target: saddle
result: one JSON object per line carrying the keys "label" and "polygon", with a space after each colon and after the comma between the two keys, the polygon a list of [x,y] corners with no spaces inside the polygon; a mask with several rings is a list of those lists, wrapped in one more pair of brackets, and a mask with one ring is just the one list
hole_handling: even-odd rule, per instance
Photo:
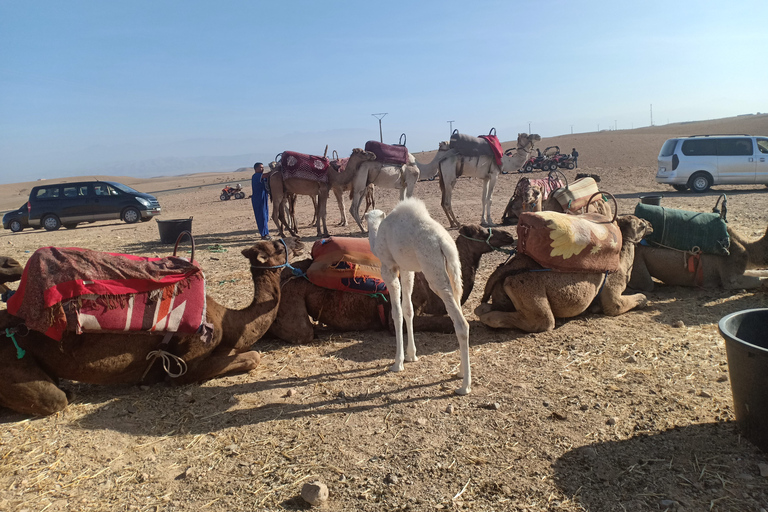
{"label": "saddle", "polygon": [[326,183],[328,180],[327,172],[330,162],[328,158],[288,151],[284,151],[275,160],[280,161],[284,178],[291,179],[304,179]]}
{"label": "saddle", "polygon": [[517,249],[520,253],[528,255],[545,268],[561,272],[614,272],[619,270],[622,235],[618,225],[600,214],[588,213],[581,215],[573,215],[555,212],[541,211],[543,212],[524,212],[520,215],[517,227],[518,240]]}
{"label": "saddle", "polygon": [[375,154],[376,160],[380,162],[400,165],[404,165],[408,163],[408,150],[405,145],[406,139],[405,134],[401,134],[399,144],[395,145],[384,144],[384,143],[372,140],[367,141],[365,145],[365,151],[369,151]]}
{"label": "saddle", "polygon": [[653,246],[661,246],[694,253],[700,252],[715,255],[729,255],[730,240],[725,219],[718,213],[703,213],[640,203],[636,206],[634,214],[638,217],[650,222],[653,228],[653,233],[644,238]]}
{"label": "saddle", "polygon": [[311,253],[313,261],[307,271],[307,276],[310,282],[321,287],[336,290],[367,294],[388,293],[380,272],[381,262],[372,252],[368,238],[333,237],[322,239],[314,243]]}
{"label": "saddle", "polygon": [[89,249],[46,247],[36,250],[25,266],[17,292],[7,301],[8,312],[23,319],[28,328],[38,331],[60,342],[65,331],[78,333],[103,331],[119,332],[132,331],[150,334],[173,333],[189,334],[203,332],[206,318],[205,282],[202,269],[195,263],[176,256],[153,258],[95,251]]}
{"label": "saddle", "polygon": [[577,212],[595,201],[602,200],[599,189],[595,180],[591,177],[585,177],[577,180],[572,183],[567,185],[552,192],[552,197],[557,200],[562,207],[564,211]]}

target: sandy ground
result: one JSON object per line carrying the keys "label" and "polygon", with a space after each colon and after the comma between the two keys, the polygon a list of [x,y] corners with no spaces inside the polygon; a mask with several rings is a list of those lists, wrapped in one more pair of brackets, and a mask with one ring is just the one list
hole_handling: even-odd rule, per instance
{"label": "sandy ground", "polygon": [[[469,322],[474,391],[467,398],[454,395],[458,357],[455,335],[416,333],[420,359],[397,374],[386,371],[394,355],[393,338],[386,332],[335,333],[319,328],[315,343],[298,347],[267,338],[256,343],[263,356],[262,366],[250,373],[183,387],[95,386],[63,381],[75,397],[66,411],[47,418],[30,418],[0,409],[0,510],[112,510],[169,511],[300,510],[309,507],[298,496],[304,482],[320,478],[331,489],[328,510],[514,510],[611,511],[666,510],[759,511],[768,508],[767,456],[742,437],[735,421],[726,355],[716,322],[729,312],[768,305],[764,293],[657,286],[647,307],[615,318],[588,314],[558,322],[555,331],[539,334],[485,328],[474,315],[486,279],[505,255],[484,256],[471,297],[463,308]],[[763,236],[768,220],[765,186],[720,186],[705,194],[678,193],[653,181],[659,147],[669,136],[702,133],[768,133],[768,115],[622,131],[572,135],[542,140],[540,145],[580,150],[580,171],[601,175],[601,189],[616,195],[620,213],[631,213],[641,194],[662,193],[664,206],[709,212],[721,192],[729,195],[729,225],[751,239]],[[123,177],[112,178],[159,197],[164,219],[192,217],[197,259],[205,269],[209,294],[228,307],[242,307],[251,301],[249,269],[239,251],[258,239],[250,200],[219,201],[218,192],[224,182],[249,183],[249,173],[224,173],[136,181]],[[24,263],[40,245],[73,246],[143,255],[168,255],[174,248],[160,243],[156,221],[131,225],[118,222],[89,223],[73,230],[0,232],[3,253]],[[454,193],[454,208],[462,222],[479,223],[481,181],[461,178]],[[0,186],[0,210],[16,208],[24,202],[34,182]],[[438,181],[417,183],[416,193],[444,226]],[[520,175],[501,175],[496,189],[493,216],[498,221]],[[300,198],[298,218],[306,242],[314,242],[309,199]],[[377,189],[377,206],[387,211],[397,203],[398,191]],[[328,223],[332,234],[358,235],[357,227],[335,228],[339,211],[331,204]],[[420,161],[430,161],[431,153],[417,155]]]}

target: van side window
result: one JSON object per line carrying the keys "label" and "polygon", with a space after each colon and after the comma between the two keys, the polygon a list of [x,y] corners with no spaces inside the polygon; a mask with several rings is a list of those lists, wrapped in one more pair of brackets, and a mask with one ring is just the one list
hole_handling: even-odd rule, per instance
{"label": "van side window", "polygon": [[60,190],[58,186],[53,187],[46,187],[38,189],[36,193],[36,198],[41,199],[45,199],[58,198]]}
{"label": "van side window", "polygon": [[74,186],[66,186],[64,187],[63,188],[63,193],[65,197],[72,198],[77,197],[78,193],[78,187]]}
{"label": "van side window", "polygon": [[759,151],[764,154],[768,154],[768,138],[757,138],[756,140]]}
{"label": "van side window", "polygon": [[717,155],[717,150],[715,140],[709,139],[693,139],[689,140],[685,140],[682,145],[682,153],[686,156],[713,156]]}
{"label": "van side window", "polygon": [[751,139],[747,138],[728,138],[726,139],[717,139],[717,152],[719,156],[745,156],[752,155],[753,151]]}
{"label": "van side window", "polygon": [[109,195],[109,191],[106,184],[96,184],[92,187],[94,188],[94,192],[96,196],[107,196]]}

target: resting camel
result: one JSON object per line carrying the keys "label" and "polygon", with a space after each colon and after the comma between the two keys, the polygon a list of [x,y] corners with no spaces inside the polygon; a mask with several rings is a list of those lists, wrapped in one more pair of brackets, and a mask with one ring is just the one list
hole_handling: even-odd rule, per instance
{"label": "resting camel", "polygon": [[5,294],[10,290],[5,284],[10,282],[19,281],[23,273],[23,267],[13,258],[0,256],[0,294]]}
{"label": "resting camel", "polygon": [[[386,329],[389,316],[390,303],[365,294],[334,290],[316,286],[304,278],[295,276],[290,269],[285,269],[281,276],[282,295],[277,317],[269,330],[270,334],[290,343],[308,343],[314,338],[313,320],[321,323],[333,330],[342,332]],[[501,230],[491,230],[475,225],[467,225],[461,227],[455,243],[458,250],[462,273],[462,305],[466,302],[473,288],[476,273],[482,255],[502,247],[515,244],[513,236]],[[412,300],[414,308],[414,331],[453,332],[452,320],[446,316],[445,304],[432,290],[421,272],[416,272]],[[305,272],[313,262],[310,258],[291,265]]]}
{"label": "resting camel", "polygon": [[[481,303],[475,311],[481,322],[493,328],[515,328],[529,332],[541,332],[553,330],[555,326],[555,318],[570,318],[583,313],[596,300],[606,315],[617,316],[646,304],[646,298],[644,294],[622,295],[628,282],[634,258],[636,244],[647,234],[653,232],[650,223],[632,215],[618,217],[618,225],[622,234],[619,271],[610,274],[600,273],[580,273],[541,271],[542,266],[526,255],[518,254],[508,263],[497,268],[488,280]],[[493,306],[487,302],[492,295],[494,300]],[[509,300],[515,311],[510,311]]]}
{"label": "resting camel", "polygon": [[[287,225],[284,215],[284,203],[290,193],[313,196],[318,198],[317,216],[317,236],[328,236],[326,224],[326,208],[329,191],[333,189],[343,214],[343,191],[350,189],[358,171],[361,163],[375,159],[375,155],[359,148],[355,148],[342,172],[337,171],[329,167],[327,183],[312,180],[292,178],[286,180],[282,174],[280,164],[276,162],[270,163],[270,187],[273,204],[272,220],[278,228],[279,236],[284,236],[283,227]],[[342,222],[346,221],[346,215],[342,215]],[[292,235],[297,235],[296,231],[291,231]]]}
{"label": "resting camel", "polygon": [[653,277],[668,285],[713,288],[721,287],[727,289],[749,289],[768,288],[768,279],[743,274],[747,269],[766,268],[768,264],[768,228],[762,238],[751,243],[729,227],[728,231],[731,241],[728,256],[704,254],[697,257],[687,252],[671,249],[640,245],[636,249],[629,287],[642,291],[652,291],[654,287]]}
{"label": "resting camel", "polygon": [[[23,321],[2,309],[0,313],[0,329],[19,328],[16,340],[26,354],[18,360],[15,345],[6,339],[0,345],[0,405],[24,414],[47,415],[65,409],[68,397],[57,386],[58,379],[67,379],[93,384],[150,384],[165,380],[166,374],[160,361],[148,366],[147,355],[159,348],[164,336],[139,333],[66,333],[60,343],[34,330],[24,336]],[[251,345],[263,336],[276,316],[280,297],[279,274],[290,253],[295,255],[303,249],[301,242],[290,240],[262,241],[241,252],[249,261],[253,282],[254,296],[250,305],[241,310],[230,310],[206,296],[206,318],[214,327],[212,341],[203,342],[198,334],[174,336],[164,350],[184,360],[187,367],[187,372],[171,381],[178,384],[194,383],[232,373],[247,372],[259,365],[261,354],[250,349]]]}
{"label": "resting camel", "polygon": [[[517,141],[517,147],[506,151],[503,157],[501,166],[497,165],[494,157],[485,155],[468,157],[462,156],[457,153],[449,153],[440,163],[439,177],[442,194],[441,204],[448,218],[451,228],[458,228],[461,224],[452,209],[452,193],[457,181],[458,177],[463,176],[483,179],[482,208],[480,224],[484,226],[493,226],[491,211],[492,197],[499,172],[517,172],[530,155],[533,148],[534,142],[541,139],[538,134],[519,133]],[[445,151],[447,143],[441,143],[441,149]]]}
{"label": "resting camel", "polygon": [[[561,213],[565,212],[561,204],[551,194],[547,194],[541,185],[531,183],[527,186],[520,187],[520,191],[516,186],[515,193],[508,204],[503,215],[503,224],[511,224],[515,223],[523,211],[552,211]],[[613,212],[609,202],[602,198],[598,198],[587,206],[586,212],[599,213],[609,218],[613,218]],[[521,178],[522,181],[527,178]]]}
{"label": "resting camel", "polygon": [[[463,380],[461,387],[454,391],[458,394],[465,395],[471,391],[471,372],[469,358],[469,325],[463,315],[460,303],[462,294],[461,267],[457,248],[447,231],[430,216],[423,202],[415,198],[406,198],[395,206],[389,216],[380,210],[374,210],[365,215],[369,228],[369,239],[372,252],[381,262],[381,274],[389,292],[391,304],[391,314],[395,328],[396,346],[395,363],[390,367],[390,371],[403,371],[404,360],[417,361],[413,327],[414,310],[411,298],[414,284],[414,275],[418,270],[423,273],[430,287],[442,300],[448,314],[452,320],[459,344],[461,360],[458,374]],[[405,355],[403,349],[403,319],[408,328],[408,343]]]}

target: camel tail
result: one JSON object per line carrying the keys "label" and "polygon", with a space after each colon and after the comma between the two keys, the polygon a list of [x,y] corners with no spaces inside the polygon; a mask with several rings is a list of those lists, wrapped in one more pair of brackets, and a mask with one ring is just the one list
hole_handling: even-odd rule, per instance
{"label": "camel tail", "polygon": [[445,241],[441,241],[441,251],[443,255],[446,271],[448,275],[452,290],[454,301],[461,310],[461,300],[463,289],[461,269],[460,261],[456,247],[454,242],[449,238],[450,245]]}

